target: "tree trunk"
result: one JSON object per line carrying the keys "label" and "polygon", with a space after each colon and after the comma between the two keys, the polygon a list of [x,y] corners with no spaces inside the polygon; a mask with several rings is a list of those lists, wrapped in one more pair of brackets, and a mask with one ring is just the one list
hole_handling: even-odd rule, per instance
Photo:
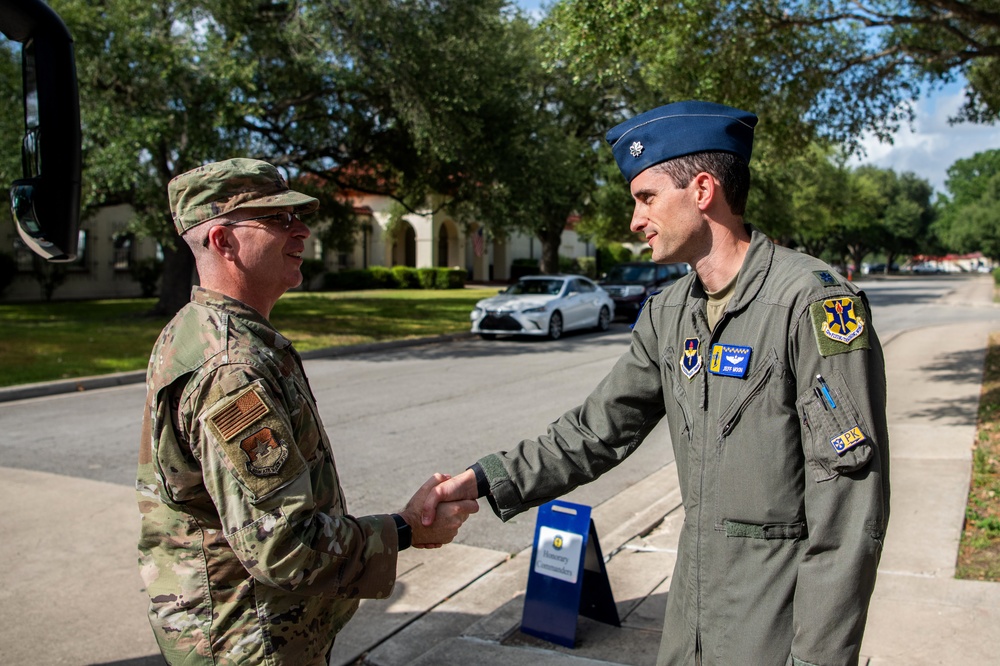
{"label": "tree trunk", "polygon": [[542,246],[540,269],[543,274],[554,274],[559,273],[559,250],[561,243],[561,236],[564,225],[551,225],[539,231],[538,236],[541,242]]}
{"label": "tree trunk", "polygon": [[175,248],[164,247],[164,261],[162,279],[160,290],[160,298],[149,314],[160,316],[173,316],[182,307],[189,302],[193,276],[195,267],[194,256],[186,243],[178,239]]}

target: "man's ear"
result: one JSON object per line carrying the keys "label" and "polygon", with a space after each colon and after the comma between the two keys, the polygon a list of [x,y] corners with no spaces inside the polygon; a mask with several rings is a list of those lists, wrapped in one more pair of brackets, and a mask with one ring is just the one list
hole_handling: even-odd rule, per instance
{"label": "man's ear", "polygon": [[704,212],[708,210],[716,200],[716,196],[722,196],[721,185],[714,176],[706,172],[701,172],[695,176],[692,182],[695,186],[696,202],[700,211]]}
{"label": "man's ear", "polygon": [[238,248],[235,243],[235,235],[227,233],[226,228],[220,225],[216,225],[209,229],[207,237],[208,248],[212,251],[227,259],[231,259],[235,257]]}

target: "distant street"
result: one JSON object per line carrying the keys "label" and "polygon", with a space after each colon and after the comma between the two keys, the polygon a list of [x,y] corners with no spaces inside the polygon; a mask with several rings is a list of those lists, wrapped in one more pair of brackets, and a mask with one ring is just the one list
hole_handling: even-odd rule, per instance
{"label": "distant street", "polygon": [[[607,334],[583,333],[554,342],[534,340],[461,341],[343,358],[306,361],[306,369],[331,438],[352,514],[398,511],[420,483],[435,471],[458,473],[485,453],[510,447],[523,438],[535,436],[564,411],[580,403],[628,346],[628,326],[618,323]],[[5,436],[0,443],[0,466],[35,470],[132,486],[145,387],[137,385],[0,404],[0,418]],[[872,301],[874,323],[884,343],[903,330],[991,319],[1000,321],[994,308],[940,303],[938,299],[974,278],[936,276],[871,279],[862,284]],[[673,460],[668,435],[661,425],[629,460],[599,481],[574,492],[567,498],[594,506]],[[481,512],[470,521],[460,537],[462,543],[514,553],[530,544],[533,532],[534,511],[502,525],[483,502]]]}

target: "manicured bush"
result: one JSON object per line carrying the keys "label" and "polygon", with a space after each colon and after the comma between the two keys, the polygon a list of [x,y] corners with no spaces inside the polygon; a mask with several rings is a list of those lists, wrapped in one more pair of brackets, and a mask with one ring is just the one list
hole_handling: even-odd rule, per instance
{"label": "manicured bush", "polygon": [[142,297],[147,298],[155,296],[163,268],[163,262],[155,258],[151,257],[134,261],[129,267],[128,271],[133,280],[139,283]]}
{"label": "manicured bush", "polygon": [[432,289],[436,288],[438,272],[438,268],[420,268],[416,270],[418,284],[421,289]]}
{"label": "manicured bush", "polygon": [[354,269],[350,269],[337,272],[329,272],[323,275],[322,290],[339,291],[349,291],[376,288],[371,274],[368,270]]}
{"label": "manicured bush", "polygon": [[325,269],[325,263],[320,259],[304,259],[300,269],[303,279],[302,286],[303,290],[307,291],[311,290],[312,284],[317,277],[324,273]]}
{"label": "manicured bush", "polygon": [[376,288],[391,289],[399,286],[391,268],[382,266],[374,266],[367,269],[371,282],[371,286],[366,288]]}
{"label": "manicured bush", "polygon": [[444,286],[440,286],[437,288],[452,289],[461,289],[465,287],[467,274],[466,270],[458,268],[452,268],[450,269],[441,269],[441,271],[444,276]]}
{"label": "manicured bush", "polygon": [[322,289],[334,291],[405,288],[410,289],[459,289],[465,287],[466,271],[462,269],[446,268],[427,268],[415,269],[403,266],[390,267],[374,266],[365,270],[354,269],[328,273],[323,276]]}
{"label": "manicured bush", "polygon": [[593,279],[596,278],[596,257],[579,257],[576,262],[579,273]]}
{"label": "manicured bush", "polygon": [[540,274],[539,261],[536,259],[514,259],[511,264],[510,279],[513,282],[524,276],[531,275],[536,275]]}
{"label": "manicured bush", "polygon": [[418,288],[419,284],[416,269],[408,266],[395,266],[391,269],[394,278],[398,287],[407,289]]}

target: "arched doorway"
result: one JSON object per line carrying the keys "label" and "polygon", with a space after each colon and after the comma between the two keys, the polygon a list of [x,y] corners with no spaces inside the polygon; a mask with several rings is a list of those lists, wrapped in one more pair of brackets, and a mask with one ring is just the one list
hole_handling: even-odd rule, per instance
{"label": "arched doorway", "polygon": [[392,264],[416,267],[416,233],[412,225],[404,221],[397,230],[393,238],[392,259]]}
{"label": "arched doorway", "polygon": [[437,232],[436,263],[437,267],[447,267],[460,265],[460,260],[458,254],[459,247],[458,242],[458,230],[454,222],[445,219],[439,226]]}

